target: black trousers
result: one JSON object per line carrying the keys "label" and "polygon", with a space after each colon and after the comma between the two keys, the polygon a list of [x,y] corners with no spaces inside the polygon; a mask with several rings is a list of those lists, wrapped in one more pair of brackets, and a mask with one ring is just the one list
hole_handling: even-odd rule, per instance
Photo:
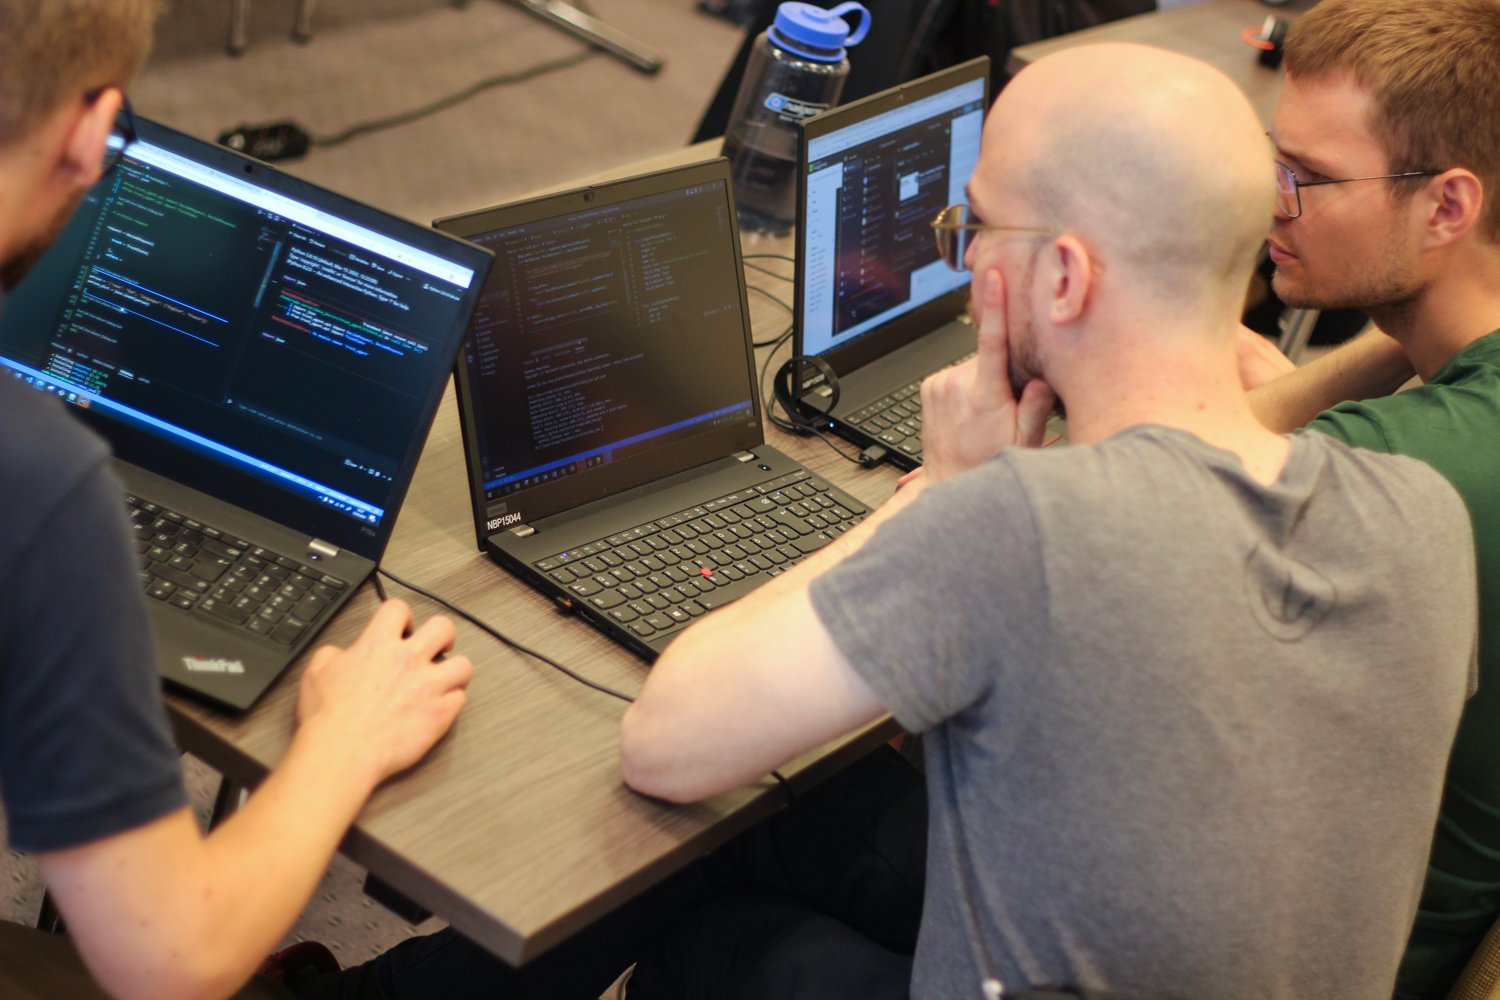
{"label": "black trousers", "polygon": [[632,962],[637,966],[630,983],[630,1000],[681,998],[817,1000],[906,998],[925,885],[927,802],[923,776],[894,751],[882,748],[802,797],[788,808],[520,969],[514,969],[451,930],[401,943],[368,964],[297,988],[303,1000],[410,1000],[442,997],[541,1000],[595,1000]]}

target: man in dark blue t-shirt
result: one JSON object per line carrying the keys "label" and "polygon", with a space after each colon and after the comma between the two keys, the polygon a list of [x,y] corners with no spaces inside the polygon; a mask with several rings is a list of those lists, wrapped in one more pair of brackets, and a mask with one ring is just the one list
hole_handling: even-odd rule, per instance
{"label": "man in dark blue t-shirt", "polygon": [[[210,836],[202,835],[188,806],[162,703],[119,487],[108,469],[105,445],[66,415],[59,403],[0,377],[0,790],[13,846],[34,853],[89,968],[110,992],[126,997],[227,995],[243,982],[294,922],[346,830],[377,783],[420,759],[461,710],[473,666],[461,655],[434,662],[455,638],[452,622],[436,617],[417,628],[404,604],[385,603],[350,649],[318,649],[302,678],[298,728],[284,760],[242,810]],[[162,0],[0,0],[0,289],[12,289],[63,227],[82,194],[98,179],[124,88],[144,59]]]}

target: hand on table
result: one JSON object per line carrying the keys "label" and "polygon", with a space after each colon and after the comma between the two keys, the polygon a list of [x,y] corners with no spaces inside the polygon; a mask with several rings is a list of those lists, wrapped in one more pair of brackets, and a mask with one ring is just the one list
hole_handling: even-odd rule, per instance
{"label": "hand on table", "polygon": [[302,678],[297,716],[304,725],[331,728],[340,740],[353,740],[369,755],[367,759],[376,769],[373,778],[377,782],[416,763],[449,728],[466,702],[466,689],[474,670],[467,656],[438,657],[452,648],[456,630],[451,620],[438,615],[415,628],[409,607],[399,600],[384,601],[364,631],[347,650],[329,644],[316,650]]}
{"label": "hand on table", "polygon": [[1028,382],[1018,400],[1014,394],[1009,375],[1009,342],[1006,321],[1004,281],[998,269],[986,273],[978,313],[977,354],[966,362],[930,375],[921,386],[925,479],[943,481],[979,465],[1007,445],[1034,446],[1040,445],[1055,398],[1051,388],[1038,378]]}

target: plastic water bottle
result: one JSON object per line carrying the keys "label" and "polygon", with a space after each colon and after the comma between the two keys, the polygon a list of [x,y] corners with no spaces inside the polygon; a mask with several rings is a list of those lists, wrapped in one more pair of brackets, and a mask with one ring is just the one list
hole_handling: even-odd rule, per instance
{"label": "plastic water bottle", "polygon": [[[870,13],[860,2],[847,2],[827,10],[802,1],[780,3],[773,25],[756,39],[730,118],[722,152],[731,162],[734,193],[741,227],[750,231],[784,234],[795,222],[795,178],[799,122],[836,105],[850,68],[845,49],[858,44],[870,30]],[[855,11],[860,15],[860,24],[853,30],[843,16]]]}

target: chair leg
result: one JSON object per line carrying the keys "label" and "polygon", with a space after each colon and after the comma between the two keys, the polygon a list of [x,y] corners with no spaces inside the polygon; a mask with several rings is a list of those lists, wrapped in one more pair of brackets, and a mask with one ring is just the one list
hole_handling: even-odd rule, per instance
{"label": "chair leg", "polygon": [[248,41],[248,24],[250,13],[250,0],[231,0],[231,8],[229,34],[227,44],[227,51],[232,56],[239,56],[245,51]]}
{"label": "chair leg", "polygon": [[66,933],[66,929],[61,915],[51,897],[50,892],[44,891],[39,911],[36,925],[38,929],[50,933]]}
{"label": "chair leg", "polygon": [[312,23],[316,0],[298,0],[292,37],[299,43],[308,43],[312,37]]}
{"label": "chair leg", "polygon": [[1319,316],[1319,309],[1296,309],[1290,308],[1285,310],[1280,321],[1281,335],[1278,341],[1278,347],[1287,358],[1297,363],[1310,338]]}
{"label": "chair leg", "polygon": [[246,797],[247,790],[226,778],[222,778],[208,820],[208,829],[212,831],[242,806]]}

